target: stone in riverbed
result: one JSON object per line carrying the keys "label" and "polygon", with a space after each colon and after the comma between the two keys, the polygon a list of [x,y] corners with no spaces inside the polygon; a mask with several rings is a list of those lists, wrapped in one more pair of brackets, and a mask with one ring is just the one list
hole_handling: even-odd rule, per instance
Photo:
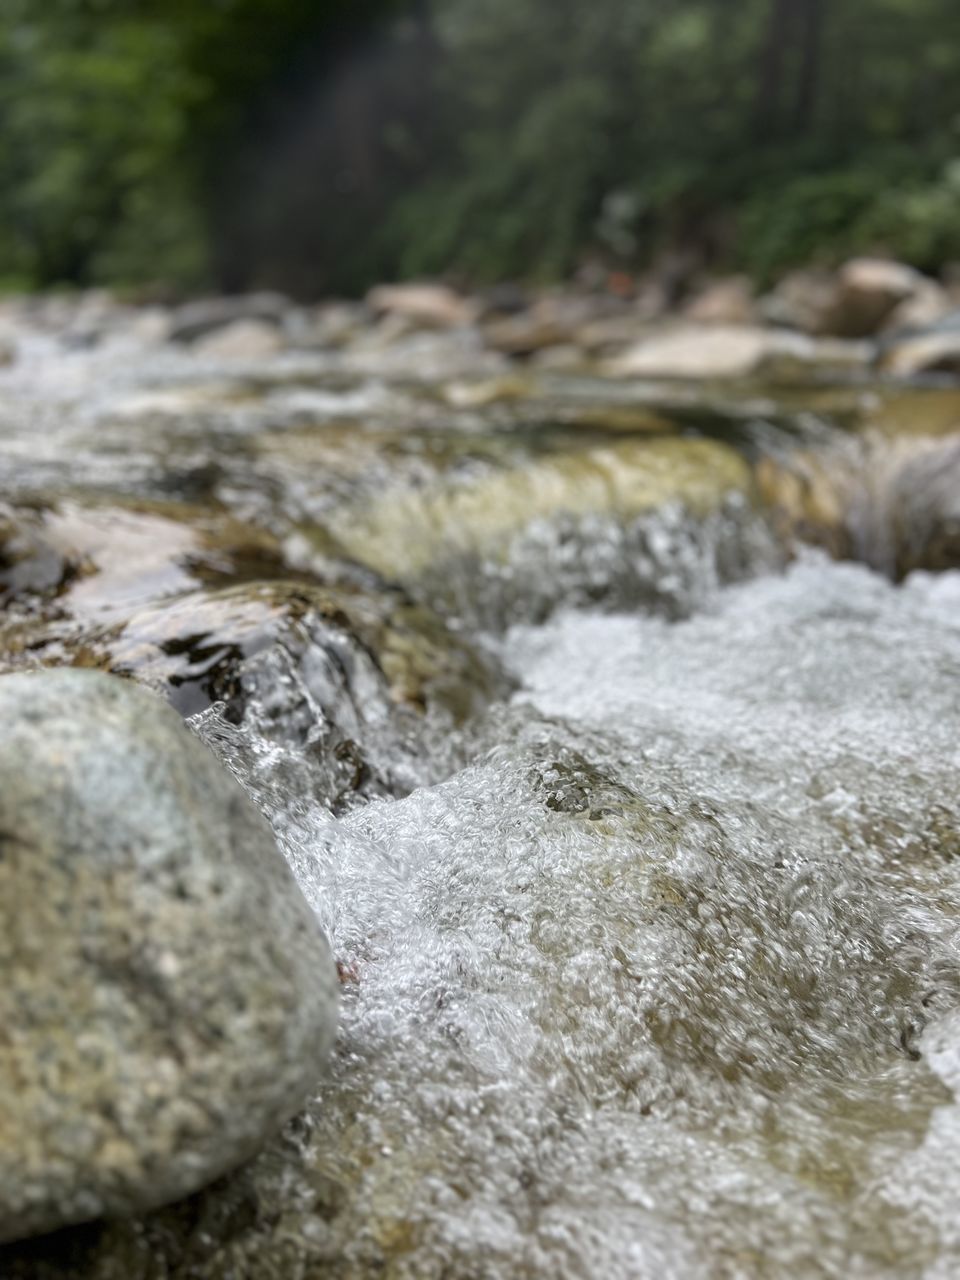
{"label": "stone in riverbed", "polygon": [[960,313],[951,313],[944,323],[923,332],[907,336],[900,341],[893,342],[884,352],[881,363],[883,371],[898,377],[913,377],[931,374],[949,375],[956,377],[960,372]]}
{"label": "stone in riverbed", "polygon": [[928,314],[944,297],[934,281],[903,263],[877,258],[854,258],[834,273],[816,270],[797,271],[787,275],[761,303],[761,313],[768,322],[798,329],[808,334],[846,338],[862,338],[874,335],[887,325],[910,323],[911,310],[918,315]]}
{"label": "stone in riverbed", "polygon": [[333,1041],[338,986],[326,941],[263,821],[232,778],[159,700],[116,677],[65,670],[0,678],[0,966],[0,1241],[13,1239],[96,1217],[141,1211],[190,1193],[249,1157],[307,1097]]}
{"label": "stone in riverbed", "polygon": [[914,570],[940,571],[960,567],[960,439],[955,435],[940,438],[908,435],[886,438],[870,431],[862,437],[838,436],[831,446],[820,451],[798,450],[783,457],[761,457],[756,468],[757,487],[777,530],[787,542],[799,541],[820,546],[836,557],[859,559],[899,581]]}
{"label": "stone in riverbed", "polygon": [[254,318],[236,320],[208,334],[203,335],[192,344],[192,351],[205,358],[219,360],[255,360],[269,357],[284,349],[283,331],[273,322]]}
{"label": "stone in riverbed", "polygon": [[830,332],[839,336],[856,338],[874,335],[890,318],[898,307],[916,296],[932,283],[910,266],[894,261],[875,258],[856,258],[847,262],[837,274],[836,293],[830,317]]}
{"label": "stone in riverbed", "polygon": [[377,316],[396,316],[416,327],[441,329],[469,324],[473,316],[473,306],[447,286],[427,283],[408,283],[397,285],[382,285],[369,290],[366,301],[371,311]]}
{"label": "stone in riverbed", "polygon": [[672,330],[645,338],[607,364],[607,372],[616,377],[679,379],[719,379],[761,376],[777,381],[829,374],[848,374],[864,371],[873,352],[867,344],[838,340],[814,339],[807,335],[749,325],[718,324],[714,325],[682,324]]}
{"label": "stone in riverbed", "polygon": [[169,337],[172,341],[189,343],[239,321],[255,321],[282,326],[292,309],[288,299],[276,293],[261,292],[251,294],[198,299],[184,304],[175,310],[170,321]]}

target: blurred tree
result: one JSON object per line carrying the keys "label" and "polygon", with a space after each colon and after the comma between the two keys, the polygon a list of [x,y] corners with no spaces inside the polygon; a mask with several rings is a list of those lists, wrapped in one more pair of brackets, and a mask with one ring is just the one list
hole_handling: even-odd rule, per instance
{"label": "blurred tree", "polygon": [[681,245],[684,261],[738,264],[765,277],[803,259],[883,246],[928,267],[960,254],[956,175],[960,116],[960,6],[952,0],[580,0],[47,0],[0,0],[0,276],[32,283],[167,280],[176,286],[279,287],[304,294],[361,288],[376,276],[454,271],[470,278],[554,277],[571,271],[586,251],[632,266]]}

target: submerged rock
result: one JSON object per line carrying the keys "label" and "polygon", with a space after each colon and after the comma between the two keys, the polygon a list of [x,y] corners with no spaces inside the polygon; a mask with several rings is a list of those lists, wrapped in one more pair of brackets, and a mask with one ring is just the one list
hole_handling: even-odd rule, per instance
{"label": "submerged rock", "polygon": [[264,822],[234,781],[167,707],[128,683],[90,672],[59,671],[0,678],[0,715],[4,728],[0,765],[0,954],[4,976],[0,998],[0,1240],[14,1239],[87,1219],[147,1209],[192,1192],[250,1156],[308,1096],[332,1044],[336,1019],[336,981],[327,943]]}

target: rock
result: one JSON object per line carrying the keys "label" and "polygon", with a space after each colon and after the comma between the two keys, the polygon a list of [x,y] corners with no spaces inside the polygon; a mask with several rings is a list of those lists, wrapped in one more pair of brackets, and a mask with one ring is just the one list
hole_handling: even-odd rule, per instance
{"label": "rock", "polygon": [[203,584],[234,580],[236,576],[277,572],[282,566],[279,546],[268,534],[241,523],[222,512],[173,502],[105,503],[96,505],[67,501],[45,509],[21,511],[0,508],[0,596],[43,595],[59,588],[54,616],[99,622],[127,617],[133,610],[163,598],[183,594]]}
{"label": "rock", "polygon": [[532,388],[530,381],[511,374],[500,378],[480,380],[467,380],[455,381],[444,387],[442,392],[444,400],[455,408],[466,409],[484,408],[491,405],[522,400],[530,396]]}
{"label": "rock", "polygon": [[758,376],[793,378],[799,374],[848,372],[864,367],[872,354],[871,349],[863,344],[812,338],[807,335],[749,326],[720,325],[710,326],[681,325],[671,331],[646,338],[607,364],[607,372],[622,377],[716,379]]}
{"label": "rock", "polygon": [[[640,601],[657,605],[655,579],[669,577],[657,557],[709,528],[718,529],[717,546],[731,547],[751,519],[749,468],[734,450],[716,441],[650,435],[650,415],[639,416],[626,425],[631,432],[639,426],[647,438],[630,438],[547,453],[513,464],[451,474],[430,486],[394,485],[371,499],[333,509],[324,523],[304,532],[319,544],[322,556],[330,545],[437,611],[494,631],[517,620],[540,620],[561,602],[581,602],[628,608]],[[663,520],[686,531],[662,537],[647,532]],[[581,423],[586,440],[595,428]]]}
{"label": "rock", "polygon": [[615,376],[683,378],[742,377],[757,371],[768,346],[768,335],[763,329],[737,326],[705,327],[688,326],[644,339],[609,364],[608,371]]}
{"label": "rock", "polygon": [[290,307],[289,301],[279,293],[262,292],[243,295],[208,298],[187,303],[177,308],[170,319],[169,337],[173,341],[188,343],[216,330],[240,320],[254,320],[279,326],[283,324]]}
{"label": "rock", "polygon": [[850,338],[872,337],[892,320],[897,310],[914,301],[918,312],[930,309],[940,291],[936,283],[905,264],[878,258],[863,257],[850,260],[835,273],[816,270],[799,271],[787,275],[761,303],[761,313],[768,322],[799,329],[810,334]]}
{"label": "rock", "polygon": [[711,282],[698,292],[685,309],[685,318],[691,322],[702,324],[753,324],[757,318],[752,285],[746,276],[732,276]]}
{"label": "rock", "polygon": [[484,338],[489,346],[505,355],[523,358],[548,348],[570,344],[580,345],[580,338],[589,327],[624,314],[624,304],[617,299],[587,294],[546,293],[537,299],[526,311],[487,322],[483,327]]}
{"label": "rock", "polygon": [[960,567],[960,439],[956,436],[939,439],[913,435],[894,437],[868,433],[862,437],[839,437],[823,451],[797,450],[782,457],[761,457],[756,466],[757,487],[762,500],[770,509],[772,522],[785,542],[801,542],[820,546],[836,558],[860,560],[898,580],[917,569],[936,571]]}
{"label": "rock", "polygon": [[884,332],[895,333],[902,330],[916,330],[935,326],[948,316],[955,305],[946,289],[933,280],[923,280],[916,290],[891,310],[883,326]]}
{"label": "rock", "polygon": [[942,373],[955,375],[960,374],[960,327],[945,326],[914,335],[893,343],[886,348],[881,361],[881,367],[885,372],[901,377],[911,377],[924,374]]}
{"label": "rock", "polygon": [[916,270],[902,263],[876,258],[856,258],[846,263],[837,274],[836,294],[827,320],[829,332],[838,336],[857,338],[876,334],[899,305],[919,294],[928,281]]}
{"label": "rock", "polygon": [[[645,330],[643,322],[633,312],[595,319],[576,329],[574,334],[575,344],[580,351],[581,364],[585,353],[592,357],[611,356],[617,354],[635,343]],[[545,354],[564,349],[560,348],[547,348]]]}
{"label": "rock", "polygon": [[549,372],[569,372],[582,371],[586,362],[583,349],[574,343],[562,343],[557,345],[545,347],[531,355],[530,364],[533,369]]}
{"label": "rock", "polygon": [[[45,610],[10,619],[0,627],[0,670],[22,671],[70,664],[130,676],[164,696],[182,715],[196,715],[218,703],[231,725],[257,719],[258,730],[303,759],[312,797],[338,812],[361,798],[406,793],[421,775],[427,736],[454,730],[507,688],[492,662],[429,610],[384,587],[320,586],[305,580],[237,582],[227,588],[197,589],[164,600],[160,591],[150,604],[137,603],[141,585],[106,609],[100,596],[75,602],[68,590]],[[290,561],[316,568],[316,549],[294,534],[288,540]],[[109,574],[103,583],[87,580],[97,590],[110,589]]]}
{"label": "rock", "polygon": [[209,359],[254,360],[269,357],[282,349],[285,344],[282,332],[274,322],[252,318],[236,320],[196,340],[192,345],[193,352]]}
{"label": "rock", "polygon": [[336,350],[346,346],[360,334],[368,320],[362,303],[331,302],[322,304],[302,313],[299,321],[293,328],[292,338],[296,346],[304,349]]}
{"label": "rock", "polygon": [[519,314],[493,320],[484,325],[483,331],[486,342],[495,351],[514,357],[526,357],[548,348],[569,345],[575,338],[575,328],[556,316],[533,309]]}
{"label": "rock", "polygon": [[[492,669],[466,639],[452,632],[439,617],[387,590],[376,592],[287,581],[247,583],[212,592],[199,592],[134,613],[119,630],[101,638],[113,670],[135,674],[138,680],[166,689],[181,711],[189,714],[217,700],[226,702],[235,716],[242,714],[246,681],[253,665],[245,661],[276,647],[303,662],[307,685],[316,676],[313,698],[323,712],[323,726],[313,726],[315,743],[321,729],[335,739],[349,731],[361,741],[383,734],[392,709],[414,711],[441,710],[456,724],[479,712],[499,688]],[[331,657],[321,676],[320,654],[324,651]],[[410,736],[410,721],[403,728]]]}
{"label": "rock", "polygon": [[836,280],[832,273],[818,270],[803,270],[790,273],[782,279],[770,293],[760,300],[759,308],[762,318],[769,323],[799,330],[814,335],[830,333],[834,306],[836,299]]}
{"label": "rock", "polygon": [[[504,373],[506,366],[504,359],[484,346],[479,332],[471,326],[410,333],[402,322],[394,328],[389,317],[380,326],[361,337],[340,354],[341,369],[354,375],[426,383],[467,376],[488,377]],[[384,333],[384,325],[392,326]]]}
{"label": "rock", "polygon": [[768,510],[773,528],[785,545],[802,543],[821,547],[837,560],[853,557],[853,539],[848,520],[853,502],[853,478],[849,468],[826,452],[822,454],[797,449],[787,457],[765,456],[758,459],[755,472],[759,496]]}
{"label": "rock", "polygon": [[398,316],[416,327],[431,328],[448,328],[469,324],[473,317],[473,308],[468,301],[446,286],[426,283],[418,284],[378,285],[368,292],[366,302],[373,312],[380,316]]}
{"label": "rock", "polygon": [[769,381],[786,383],[821,378],[848,378],[853,375],[863,375],[871,369],[876,353],[875,345],[869,341],[842,338],[818,337],[780,333],[773,336],[759,370],[760,374]]}
{"label": "rock", "polygon": [[0,504],[0,606],[24,594],[37,595],[56,590],[70,571],[69,563],[63,554],[44,533],[41,517],[34,511],[15,510],[4,504]]}
{"label": "rock", "polygon": [[0,1240],[14,1239],[90,1218],[141,1211],[190,1193],[246,1159],[308,1098],[334,1037],[337,982],[326,942],[263,820],[235,783],[171,710],[132,684],[94,672],[59,671],[0,678],[0,716],[5,727],[0,762],[0,950],[5,978],[0,993]]}
{"label": "rock", "polygon": [[170,336],[171,320],[170,313],[163,307],[153,306],[135,312],[126,328],[126,332],[138,342],[146,346],[158,345],[168,340]]}
{"label": "rock", "polygon": [[624,521],[667,502],[682,502],[698,513],[713,508],[726,492],[743,490],[748,476],[745,464],[732,449],[710,440],[667,438],[624,442],[543,457],[527,465],[507,468],[479,478],[474,484],[442,484],[425,493],[403,491],[387,494],[364,510],[346,508],[332,514],[331,528],[346,551],[388,578],[407,580],[457,547],[488,556],[532,522],[560,515],[579,516],[610,514]]}

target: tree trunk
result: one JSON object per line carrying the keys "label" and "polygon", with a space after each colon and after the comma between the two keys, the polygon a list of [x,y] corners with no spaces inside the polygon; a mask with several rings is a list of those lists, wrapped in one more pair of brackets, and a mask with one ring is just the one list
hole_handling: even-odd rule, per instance
{"label": "tree trunk", "polygon": [[799,55],[793,123],[795,132],[804,133],[809,131],[814,118],[819,80],[823,11],[822,0],[799,0],[798,15],[800,22]]}
{"label": "tree trunk", "polygon": [[821,37],[823,24],[823,0],[772,0],[765,38],[760,52],[757,95],[755,101],[755,133],[759,138],[769,140],[787,133],[794,134],[806,132],[812,122],[816,103],[820,66]]}
{"label": "tree trunk", "polygon": [[772,0],[765,38],[760,53],[758,72],[758,84],[754,112],[755,134],[762,139],[769,139],[778,135],[781,116],[782,93],[786,55],[788,49],[793,12],[796,0]]}

